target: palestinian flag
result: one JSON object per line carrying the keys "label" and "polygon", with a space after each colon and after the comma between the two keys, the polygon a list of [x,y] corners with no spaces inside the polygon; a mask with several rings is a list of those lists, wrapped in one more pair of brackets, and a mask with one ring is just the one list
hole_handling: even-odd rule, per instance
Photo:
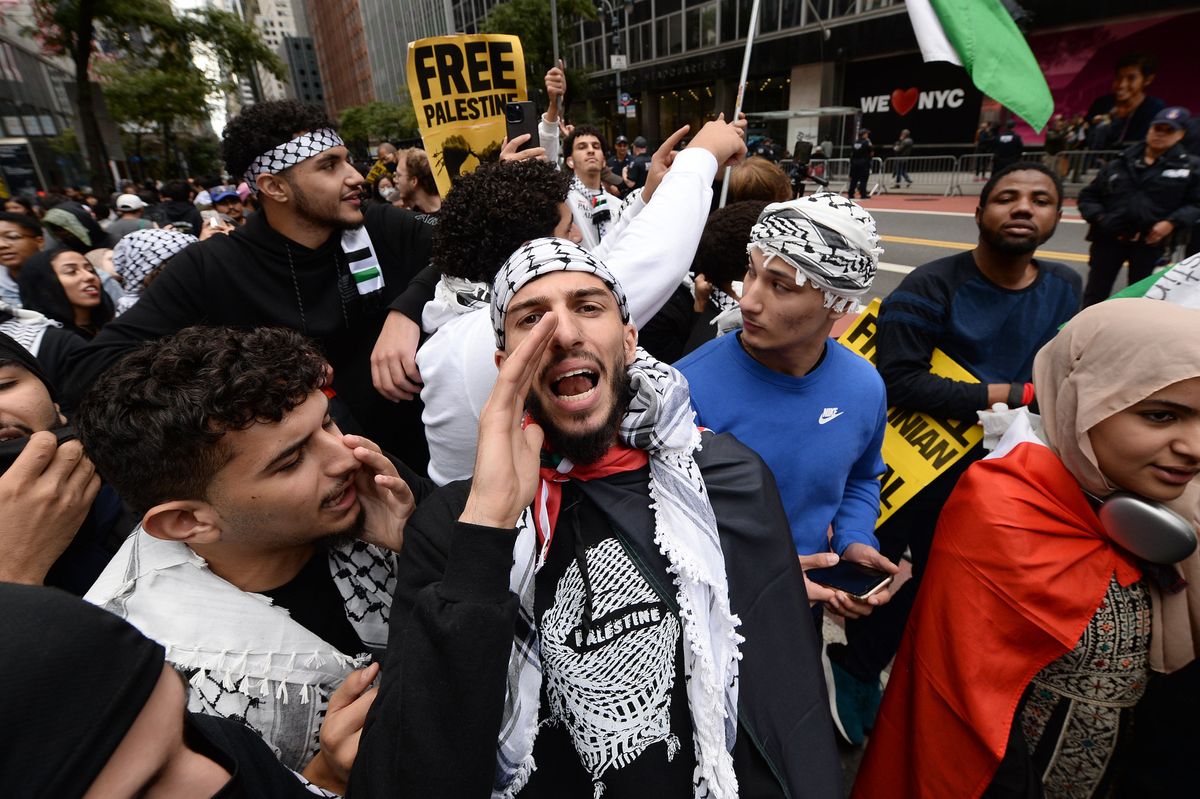
{"label": "palestinian flag", "polygon": [[925,61],[947,61],[965,67],[976,87],[1020,116],[1039,132],[1044,128],[1054,110],[1054,102],[1044,76],[1023,35],[1000,0],[907,0],[906,6]]}
{"label": "palestinian flag", "polygon": [[1200,252],[1143,280],[1138,282],[1115,294],[1111,298],[1141,298],[1163,300],[1192,309],[1200,309]]}
{"label": "palestinian flag", "polygon": [[1142,575],[1132,559],[1111,544],[1083,491],[1056,455],[1033,434],[1027,413],[1018,416],[993,453],[967,470],[940,515],[927,569],[890,676],[886,693],[852,795],[853,799],[976,799],[988,787],[1004,755],[1019,699],[1035,675],[1048,664],[1072,650],[1095,613],[1114,574],[1121,585],[1130,585]]}

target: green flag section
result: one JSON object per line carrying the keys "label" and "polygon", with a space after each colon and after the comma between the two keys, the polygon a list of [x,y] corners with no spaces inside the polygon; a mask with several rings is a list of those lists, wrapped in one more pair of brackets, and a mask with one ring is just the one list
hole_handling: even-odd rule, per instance
{"label": "green flag section", "polygon": [[[1054,102],[1042,72],[1023,35],[999,0],[925,0],[910,1],[910,17],[926,60],[951,60],[932,57],[924,45],[926,41],[939,39],[938,31],[930,31],[930,25],[938,25],[978,89],[1007,107],[1040,132],[1053,113]],[[932,6],[933,14],[923,14],[912,9]]]}
{"label": "green flag section", "polygon": [[1200,309],[1200,254],[1190,257],[1141,281],[1135,283],[1115,294],[1111,298],[1137,298],[1142,297],[1170,302],[1190,308]]}

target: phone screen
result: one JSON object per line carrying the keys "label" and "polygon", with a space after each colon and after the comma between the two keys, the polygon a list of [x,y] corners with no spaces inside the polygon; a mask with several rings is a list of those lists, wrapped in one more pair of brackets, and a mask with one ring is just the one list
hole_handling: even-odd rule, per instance
{"label": "phone screen", "polygon": [[805,571],[806,575],[810,581],[833,589],[842,591],[854,597],[865,597],[892,580],[892,576],[882,571],[844,560],[831,567]]}

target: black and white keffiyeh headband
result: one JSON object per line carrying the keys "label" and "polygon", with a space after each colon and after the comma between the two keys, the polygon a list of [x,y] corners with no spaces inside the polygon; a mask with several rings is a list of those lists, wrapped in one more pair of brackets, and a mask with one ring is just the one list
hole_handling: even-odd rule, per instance
{"label": "black and white keffiyeh headband", "polygon": [[499,271],[493,285],[491,305],[492,319],[498,349],[505,349],[504,322],[513,296],[525,285],[535,279],[551,272],[570,271],[590,273],[600,279],[615,296],[622,322],[629,323],[630,317],[626,297],[620,284],[604,265],[586,250],[569,240],[547,237],[526,242],[511,255]]}
{"label": "black and white keffiyeh headband", "polygon": [[748,250],[758,248],[769,261],[778,256],[797,270],[796,283],[803,286],[808,281],[825,292],[825,306],[840,311],[854,311],[858,300],[870,291],[882,251],[875,221],[869,213],[856,203],[835,193],[825,192],[766,206],[752,230]]}
{"label": "black and white keffiyeh headband", "polygon": [[255,178],[261,174],[277,174],[301,162],[335,147],[344,145],[343,141],[335,131],[329,128],[323,128],[307,132],[277,146],[257,157],[245,172],[243,178],[252,192],[258,193]]}

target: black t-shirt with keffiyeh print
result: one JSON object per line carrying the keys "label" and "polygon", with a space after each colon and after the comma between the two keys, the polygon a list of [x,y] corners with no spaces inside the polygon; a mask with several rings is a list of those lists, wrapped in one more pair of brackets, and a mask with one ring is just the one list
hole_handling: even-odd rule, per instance
{"label": "black t-shirt with keffiyeh print", "polygon": [[567,482],[551,548],[537,579],[535,600],[544,672],[539,718],[541,723],[533,752],[537,766],[520,798],[593,795],[595,778],[603,783],[605,799],[652,796],[656,799],[693,798],[694,746],[683,665],[681,626],[669,576],[652,574],[634,558],[599,509]]}

